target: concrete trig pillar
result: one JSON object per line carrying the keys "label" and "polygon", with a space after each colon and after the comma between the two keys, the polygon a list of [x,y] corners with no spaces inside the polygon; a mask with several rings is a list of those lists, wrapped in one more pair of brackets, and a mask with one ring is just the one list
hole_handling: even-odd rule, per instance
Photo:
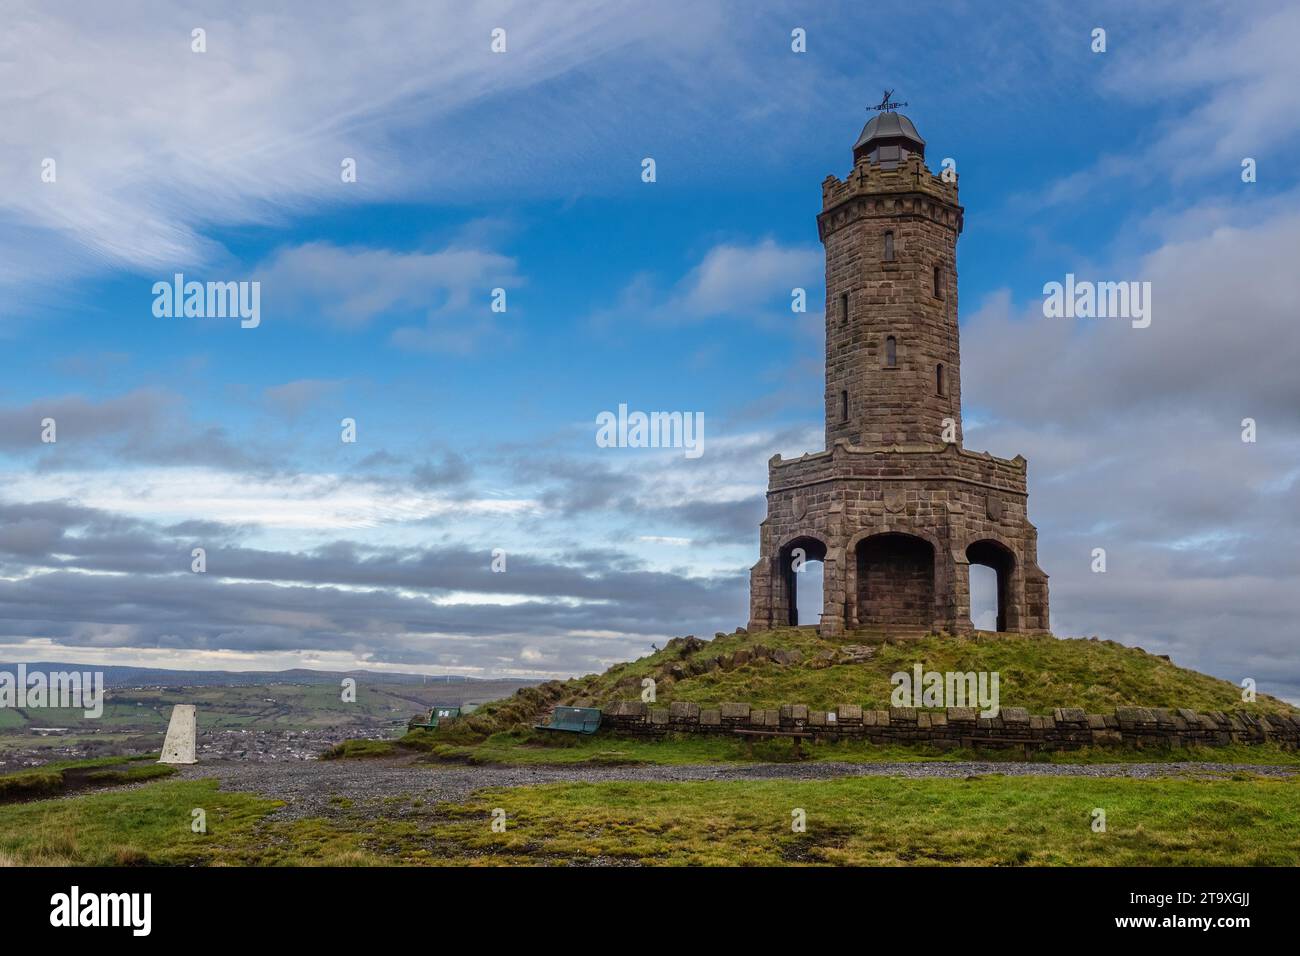
{"label": "concrete trig pillar", "polygon": [[196,705],[177,704],[173,708],[159,763],[178,764],[196,764]]}

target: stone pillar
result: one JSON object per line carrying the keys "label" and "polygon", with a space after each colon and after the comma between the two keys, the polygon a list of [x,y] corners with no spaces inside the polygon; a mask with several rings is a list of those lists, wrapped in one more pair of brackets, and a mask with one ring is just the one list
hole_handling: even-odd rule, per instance
{"label": "stone pillar", "polygon": [[1024,587],[1026,612],[1021,629],[1028,631],[1050,631],[1050,622],[1048,615],[1047,576],[1035,566],[1026,569]]}
{"label": "stone pillar", "polygon": [[838,550],[828,546],[828,551],[823,563],[823,609],[819,624],[821,637],[843,635],[845,628],[844,609],[844,585],[843,560]]}
{"label": "stone pillar", "polygon": [[1013,633],[1019,633],[1025,629],[1025,621],[1027,620],[1025,598],[1025,568],[1023,557],[1018,555],[1011,571],[1008,586],[1006,613],[1006,631]]}
{"label": "stone pillar", "polygon": [[970,607],[970,565],[964,553],[955,549],[950,552],[952,559],[952,629],[954,633],[969,633],[974,631]]}
{"label": "stone pillar", "polygon": [[161,755],[158,762],[172,764],[196,764],[196,705],[177,704],[173,708]]}

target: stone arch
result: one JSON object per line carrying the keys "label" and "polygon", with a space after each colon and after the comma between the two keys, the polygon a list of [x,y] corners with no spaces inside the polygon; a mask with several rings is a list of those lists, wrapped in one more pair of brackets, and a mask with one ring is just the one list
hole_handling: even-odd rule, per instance
{"label": "stone arch", "polygon": [[[825,541],[816,535],[808,532],[801,532],[790,536],[778,549],[778,578],[780,582],[783,600],[779,603],[775,624],[796,626],[800,624],[797,605],[798,581],[795,561],[797,549],[802,549],[804,561],[819,561],[823,563],[823,613],[828,607],[826,596],[829,576],[828,561],[829,549]],[[818,623],[810,621],[802,623]]]}
{"label": "stone arch", "polygon": [[965,552],[968,565],[978,565],[992,568],[997,576],[997,607],[996,630],[1000,632],[1019,630],[1021,625],[1020,574],[1020,563],[1013,548],[992,536],[983,536],[967,545]]}
{"label": "stone arch", "polygon": [[845,563],[853,585],[846,589],[851,605],[851,616],[856,626],[879,627],[901,626],[932,628],[936,622],[936,600],[944,585],[938,568],[941,545],[933,536],[915,529],[887,527],[857,534],[846,548]]}

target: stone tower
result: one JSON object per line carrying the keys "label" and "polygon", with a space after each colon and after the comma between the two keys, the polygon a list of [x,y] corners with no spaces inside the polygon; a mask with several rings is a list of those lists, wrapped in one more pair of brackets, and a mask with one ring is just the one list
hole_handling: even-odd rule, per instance
{"label": "stone tower", "polygon": [[822,185],[823,208],[817,222],[826,257],[826,450],[785,461],[778,455],[770,459],[767,516],[760,526],[760,558],[751,571],[751,630],[799,623],[795,607],[796,575],[803,561],[824,561],[821,632],[828,635],[859,628],[960,632],[971,630],[969,565],[988,565],[997,573],[998,631],[1047,631],[1049,624],[1047,577],[1036,564],[1036,530],[1027,517],[1027,463],[1023,457],[1006,460],[962,448],[956,245],[964,221],[956,183],[931,174],[924,161],[925,142],[907,116],[885,110],[868,122],[853,149],[854,168],[844,180],[829,175]]}

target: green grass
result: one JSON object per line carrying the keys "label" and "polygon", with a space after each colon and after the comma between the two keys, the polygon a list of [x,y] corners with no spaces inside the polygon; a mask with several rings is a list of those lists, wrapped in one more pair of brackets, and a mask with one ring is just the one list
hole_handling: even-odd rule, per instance
{"label": "green grass", "polygon": [[355,739],[348,739],[335,745],[321,755],[321,759],[348,759],[378,757],[390,757],[399,753],[398,741],[388,740]]}
{"label": "green grass", "polygon": [[[479,743],[458,745],[420,741],[417,746],[428,753],[428,759],[452,763],[512,765],[673,765],[795,761],[792,744],[785,740],[756,740],[750,745],[735,737],[669,734],[659,738],[622,737],[609,734],[563,737],[518,730],[494,734]],[[1142,749],[1099,747],[1031,754],[1031,762],[1071,764],[1174,762],[1255,764],[1300,767],[1300,753],[1272,745],[1237,745],[1221,747],[1159,748]],[[879,745],[864,741],[843,739],[839,741],[802,742],[802,760],[859,763],[942,761],[982,761],[1025,762],[1022,752],[1012,749],[940,749],[926,745],[891,744]],[[401,753],[401,742],[393,743],[393,753]]]}
{"label": "green grass", "polygon": [[[247,794],[219,792],[215,780],[196,781],[167,781],[131,791],[113,791],[55,800],[44,800],[0,807],[0,862],[28,865],[104,865],[225,863],[220,841],[230,838],[243,845],[253,838],[255,824],[279,804]],[[199,835],[191,831],[192,809],[204,809],[208,833]],[[253,862],[235,852],[230,854],[235,862]]]}
{"label": "green grass", "polygon": [[[482,792],[471,804],[450,810],[456,822],[442,834],[454,859],[509,865],[605,860],[674,865],[777,865],[795,863],[870,865],[1297,865],[1300,861],[1300,779],[1167,780],[1019,778],[994,776],[962,780],[858,778],[811,782],[760,781],[680,784],[616,783],[536,787]],[[493,807],[507,811],[507,832],[492,833],[487,823]],[[792,810],[806,812],[807,833],[792,833]],[[1093,808],[1105,809],[1107,832],[1092,832]]]}
{"label": "green grass", "polygon": [[[165,781],[137,789],[0,807],[0,863],[59,865],[360,865],[391,864],[526,865],[601,862],[662,865],[1277,865],[1300,865],[1300,781],[1239,774],[1214,779],[1018,778],[997,775],[962,779],[849,778],[806,782],[780,781],[568,784],[481,791],[466,804],[425,807],[420,800],[386,799],[381,816],[339,800],[331,817],[281,821],[268,816],[278,803],[248,794],[220,792],[215,781]],[[494,834],[490,823],[494,808],[506,810],[507,831]],[[194,808],[206,811],[207,834],[191,830]],[[1092,831],[1093,808],[1105,809],[1107,832]],[[807,832],[792,832],[792,810],[805,810]]]}
{"label": "green grass", "polygon": [[118,785],[132,783],[169,776],[175,772],[175,767],[159,764],[132,767],[125,769],[107,769],[94,771],[86,775],[87,781],[96,786]]}
{"label": "green grass", "polygon": [[[680,700],[712,705],[736,700],[760,708],[799,703],[826,710],[847,702],[878,710],[890,707],[891,675],[921,664],[926,671],[998,672],[1001,707],[1024,707],[1032,714],[1049,714],[1057,707],[1079,707],[1090,713],[1111,714],[1117,706],[1188,708],[1199,712],[1216,711],[1300,714],[1300,709],[1263,693],[1251,704],[1241,701],[1241,689],[1232,683],[1177,666],[1164,658],[1109,641],[981,632],[964,636],[898,638],[864,635],[824,640],[812,628],[787,628],[761,633],[719,635],[694,652],[680,639],[637,661],[615,665],[604,673],[522,689],[513,696],[487,704],[467,718],[448,724],[448,731],[477,734],[478,741],[497,731],[526,727],[552,705],[591,701],[597,706],[639,698],[644,677],[656,680],[656,707]],[[783,665],[764,659],[735,667],[712,667],[708,661],[758,647],[800,651],[802,662]],[[816,659],[820,653],[837,650],[845,644],[872,645],[875,655],[865,663],[824,665]]]}
{"label": "green grass", "polygon": [[0,802],[56,795],[79,786],[109,786],[136,782],[169,775],[175,772],[175,767],[155,764],[128,766],[124,765],[158,759],[156,754],[105,757],[55,762],[37,768],[0,774]]}

